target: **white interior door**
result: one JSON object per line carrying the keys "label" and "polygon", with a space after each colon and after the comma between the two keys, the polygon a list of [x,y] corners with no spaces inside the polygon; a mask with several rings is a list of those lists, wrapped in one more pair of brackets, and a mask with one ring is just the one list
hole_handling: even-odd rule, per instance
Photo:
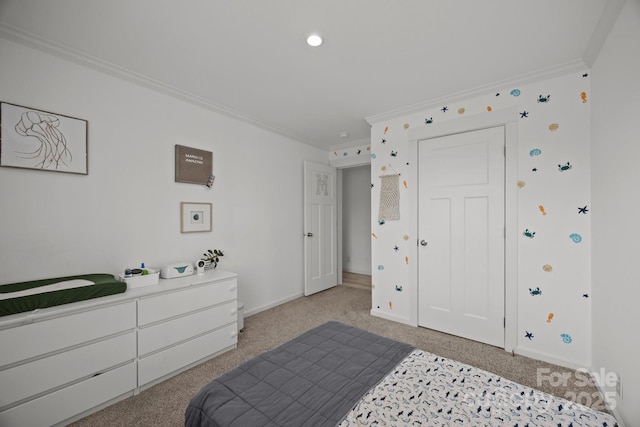
{"label": "white interior door", "polygon": [[337,285],[337,199],[336,195],[337,187],[336,180],[337,176],[336,169],[331,166],[304,161],[304,228],[305,295],[310,295]]}
{"label": "white interior door", "polygon": [[503,126],[421,141],[418,143],[419,163],[419,264],[418,268],[419,286],[419,298],[418,319],[419,325],[498,346],[504,347],[504,203],[505,143]]}

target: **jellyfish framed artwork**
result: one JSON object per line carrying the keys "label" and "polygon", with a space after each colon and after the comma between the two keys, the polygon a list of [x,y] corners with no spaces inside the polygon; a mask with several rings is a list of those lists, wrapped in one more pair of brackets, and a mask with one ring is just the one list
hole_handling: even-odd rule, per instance
{"label": "jellyfish framed artwork", "polygon": [[0,166],[88,175],[88,122],[85,120],[32,108],[1,102],[0,107]]}
{"label": "jellyfish framed artwork", "polygon": [[181,233],[202,232],[210,232],[212,229],[212,203],[181,202]]}

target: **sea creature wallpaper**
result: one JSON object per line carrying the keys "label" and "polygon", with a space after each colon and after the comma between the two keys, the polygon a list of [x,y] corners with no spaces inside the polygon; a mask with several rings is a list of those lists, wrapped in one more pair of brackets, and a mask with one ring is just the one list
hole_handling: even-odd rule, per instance
{"label": "sea creature wallpaper", "polygon": [[[482,94],[475,93],[466,100],[439,101],[437,105],[410,114],[404,113],[372,121],[370,149],[372,193],[372,248],[373,314],[409,324],[416,324],[418,285],[415,281],[418,260],[409,258],[411,245],[419,244],[419,236],[412,234],[411,222],[416,178],[408,172],[414,159],[409,157],[409,133],[417,128],[437,125],[445,121],[466,119],[471,116],[493,114],[508,107],[517,111],[517,179],[504,185],[517,187],[517,283],[505,283],[517,289],[517,317],[506,320],[517,323],[517,347],[523,353],[534,355],[543,354],[570,364],[589,364],[584,355],[589,354],[590,340],[590,295],[589,255],[590,251],[590,207],[589,98],[590,86],[588,72],[579,71],[542,79],[536,82],[502,88]],[[390,171],[400,174],[400,220],[381,222],[377,218],[380,196],[379,177]],[[346,156],[360,156],[356,152],[365,148],[358,147]]]}

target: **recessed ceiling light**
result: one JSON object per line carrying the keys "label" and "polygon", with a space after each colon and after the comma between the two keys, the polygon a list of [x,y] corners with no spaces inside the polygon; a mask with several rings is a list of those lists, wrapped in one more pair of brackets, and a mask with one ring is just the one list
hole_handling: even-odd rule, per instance
{"label": "recessed ceiling light", "polygon": [[317,34],[312,34],[307,37],[307,43],[309,46],[316,47],[320,46],[322,44],[323,40],[321,36]]}

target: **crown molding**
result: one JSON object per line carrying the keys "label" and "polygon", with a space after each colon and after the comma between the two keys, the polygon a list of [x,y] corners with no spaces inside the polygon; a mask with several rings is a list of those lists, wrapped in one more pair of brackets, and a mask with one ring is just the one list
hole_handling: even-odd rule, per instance
{"label": "crown molding", "polygon": [[371,144],[371,142],[370,138],[365,138],[357,140],[351,141],[344,143],[331,146],[329,149],[330,152],[357,147]]}
{"label": "crown molding", "polygon": [[265,122],[245,114],[239,111],[189,92],[180,89],[117,65],[100,59],[64,45],[42,38],[33,34],[10,26],[4,23],[0,23],[0,38],[43,52],[64,60],[78,64],[135,84],[170,96],[249,124],[276,134],[325,150],[326,148],[315,144],[301,135],[284,128]]}
{"label": "crown molding", "polygon": [[561,65],[547,68],[518,76],[513,78],[495,82],[468,90],[459,91],[424,102],[378,114],[371,116],[365,118],[370,125],[424,111],[432,108],[439,107],[444,103],[452,103],[479,96],[507,87],[522,85],[542,80],[553,78],[575,72],[583,72],[588,66],[581,58]]}

